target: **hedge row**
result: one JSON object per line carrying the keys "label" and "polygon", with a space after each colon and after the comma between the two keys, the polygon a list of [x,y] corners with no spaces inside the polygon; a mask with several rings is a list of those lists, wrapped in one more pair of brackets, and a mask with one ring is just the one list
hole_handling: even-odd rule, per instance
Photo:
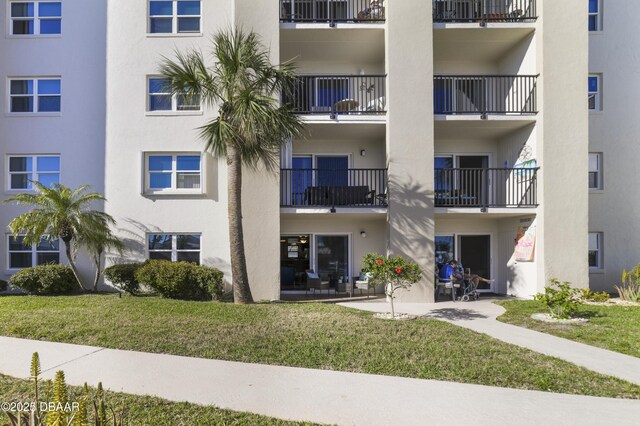
{"label": "hedge row", "polygon": [[[223,294],[223,273],[217,269],[186,262],[172,262],[156,260],[152,260],[143,263],[121,264],[112,266],[104,270],[104,277],[121,290],[135,295],[141,293],[141,285],[153,290],[163,297],[167,298],[187,300],[220,300]],[[10,278],[9,283],[14,287],[20,288],[30,294],[42,295],[47,294],[69,294],[77,292],[77,284],[71,268],[65,265],[41,265],[19,271]],[[4,291],[7,283],[0,281],[0,291]]]}

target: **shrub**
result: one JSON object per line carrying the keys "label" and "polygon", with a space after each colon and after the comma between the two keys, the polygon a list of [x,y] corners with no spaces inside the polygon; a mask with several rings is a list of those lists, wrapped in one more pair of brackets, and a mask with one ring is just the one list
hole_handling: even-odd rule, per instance
{"label": "shrub", "polygon": [[135,276],[139,283],[148,286],[158,292],[162,297],[174,299],[189,300],[219,300],[223,293],[222,272],[217,269],[186,262],[171,262],[160,260],[150,260],[136,272]]}
{"label": "shrub", "polygon": [[393,301],[395,297],[395,292],[400,289],[409,290],[412,285],[420,280],[422,272],[421,268],[415,263],[407,260],[400,256],[387,258],[377,253],[368,253],[363,258],[362,262],[363,266],[362,271],[370,275],[369,282],[369,286],[385,285],[385,293],[388,297],[390,302],[392,318],[396,318]]}
{"label": "shrub", "polygon": [[546,305],[550,311],[552,317],[562,319],[568,319],[576,312],[578,307],[582,304],[581,294],[581,290],[576,288],[572,288],[569,282],[561,282],[556,279],[551,279],[551,285],[545,287],[545,293],[538,293],[534,298]]}
{"label": "shrub", "polygon": [[619,295],[620,299],[632,302],[640,302],[640,264],[638,264],[630,271],[623,270],[622,277],[622,284],[619,286],[614,286]]}
{"label": "shrub", "polygon": [[7,282],[3,280],[0,280],[0,292],[6,291],[8,286]]}
{"label": "shrub", "polygon": [[10,278],[9,283],[14,287],[20,288],[28,293],[37,295],[48,294],[70,294],[77,291],[77,282],[72,270],[68,265],[47,264],[21,270],[16,273]]}
{"label": "shrub", "polygon": [[610,299],[610,295],[608,293],[604,292],[594,292],[589,289],[582,289],[581,292],[582,298],[585,300],[596,302],[606,302]]}
{"label": "shrub", "polygon": [[145,263],[129,263],[127,264],[118,264],[110,266],[104,270],[104,276],[117,288],[122,291],[135,295],[140,293],[140,286],[138,281],[135,276],[138,269],[142,267]]}

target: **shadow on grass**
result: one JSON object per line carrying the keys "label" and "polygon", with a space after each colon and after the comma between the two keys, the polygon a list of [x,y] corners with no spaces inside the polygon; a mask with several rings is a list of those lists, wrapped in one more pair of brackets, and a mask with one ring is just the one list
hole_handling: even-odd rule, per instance
{"label": "shadow on grass", "polygon": [[462,320],[485,319],[490,317],[472,309],[460,308],[443,308],[433,310],[429,313],[423,316],[423,318],[431,318],[451,320]]}

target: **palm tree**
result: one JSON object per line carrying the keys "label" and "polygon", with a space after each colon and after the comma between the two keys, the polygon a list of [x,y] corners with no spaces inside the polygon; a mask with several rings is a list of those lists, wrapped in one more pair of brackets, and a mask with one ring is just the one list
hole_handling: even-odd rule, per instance
{"label": "palm tree", "polygon": [[87,251],[95,267],[95,272],[93,286],[93,291],[97,292],[99,280],[103,271],[102,266],[102,256],[105,251],[114,250],[121,254],[124,250],[125,247],[123,242],[112,234],[110,229],[106,228],[103,232],[93,232],[89,235],[82,236],[79,242]]}
{"label": "palm tree", "polygon": [[183,96],[191,100],[201,100],[211,108],[218,108],[217,116],[199,129],[201,138],[205,141],[205,150],[219,158],[226,158],[228,179],[228,210],[232,280],[235,303],[253,303],[248,277],[245,254],[241,203],[242,167],[247,166],[254,169],[264,168],[268,171],[277,171],[279,148],[285,141],[301,133],[303,126],[302,121],[293,114],[289,106],[280,106],[278,98],[282,91],[289,91],[296,79],[292,62],[276,66],[271,64],[268,50],[263,47],[257,34],[239,29],[231,29],[216,33],[213,38],[213,65],[208,67],[201,51],[191,50],[185,53],[175,51],[175,61],[164,57],[160,66],[160,73],[170,81],[170,91],[177,96]]}
{"label": "palm tree", "polygon": [[75,263],[78,241],[87,239],[92,235],[101,234],[110,235],[109,226],[116,223],[110,215],[100,211],[92,210],[90,204],[106,200],[101,194],[93,192],[86,192],[89,186],[83,185],[74,189],[56,183],[49,188],[34,180],[35,193],[20,193],[4,202],[32,207],[31,210],[15,218],[10,222],[9,226],[14,236],[23,235],[23,243],[28,246],[38,244],[43,237],[52,240],[58,238],[64,242],[67,259],[77,281],[82,290],[86,290],[78,273]]}

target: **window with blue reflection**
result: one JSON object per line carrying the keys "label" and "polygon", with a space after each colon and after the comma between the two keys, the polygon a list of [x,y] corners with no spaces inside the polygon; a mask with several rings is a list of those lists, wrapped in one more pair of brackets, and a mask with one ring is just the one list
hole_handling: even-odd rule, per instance
{"label": "window with blue reflection", "polygon": [[149,156],[149,170],[154,171],[172,171],[172,156]]}
{"label": "window with blue reflection", "polygon": [[61,84],[60,80],[38,80],[38,94],[41,95],[55,94],[56,95],[60,94],[61,88]]}
{"label": "window with blue reflection", "polygon": [[599,9],[599,0],[589,0],[589,12],[592,13],[597,13]]}
{"label": "window with blue reflection", "polygon": [[172,235],[166,234],[148,234],[148,250],[172,250]]}
{"label": "window with blue reflection", "polygon": [[37,157],[37,168],[38,172],[56,172],[60,170],[60,157],[48,156],[49,157],[42,156],[44,157]]}
{"label": "window with blue reflection", "polygon": [[33,166],[33,161],[32,157],[11,157],[9,161],[9,168],[10,172],[29,172],[33,171],[32,164]]}
{"label": "window with blue reflection", "polygon": [[177,7],[178,15],[200,15],[200,1],[177,1]]}
{"label": "window with blue reflection", "polygon": [[150,16],[171,16],[173,13],[173,6],[172,1],[150,1]]}
{"label": "window with blue reflection", "polygon": [[200,156],[177,156],[177,171],[200,171]]}
{"label": "window with blue reflection", "polygon": [[52,188],[54,184],[60,183],[59,182],[59,174],[57,173],[46,173],[42,174],[38,174],[38,181],[43,185],[48,188]]}
{"label": "window with blue reflection", "polygon": [[11,5],[11,18],[20,17],[34,17],[34,2],[12,2]]}
{"label": "window with blue reflection", "polygon": [[10,92],[12,95],[21,94],[33,94],[33,80],[11,80],[10,85]]}
{"label": "window with blue reflection", "polygon": [[61,19],[53,19],[51,20],[42,20],[40,23],[40,34],[61,34]]}
{"label": "window with blue reflection", "polygon": [[40,2],[38,5],[38,17],[62,17],[62,6],[61,2]]}
{"label": "window with blue reflection", "polygon": [[38,98],[38,112],[61,112],[61,100],[60,96],[46,96]]}
{"label": "window with blue reflection", "polygon": [[588,79],[588,88],[589,92],[597,92],[598,90],[598,78],[595,76],[590,76]]}

